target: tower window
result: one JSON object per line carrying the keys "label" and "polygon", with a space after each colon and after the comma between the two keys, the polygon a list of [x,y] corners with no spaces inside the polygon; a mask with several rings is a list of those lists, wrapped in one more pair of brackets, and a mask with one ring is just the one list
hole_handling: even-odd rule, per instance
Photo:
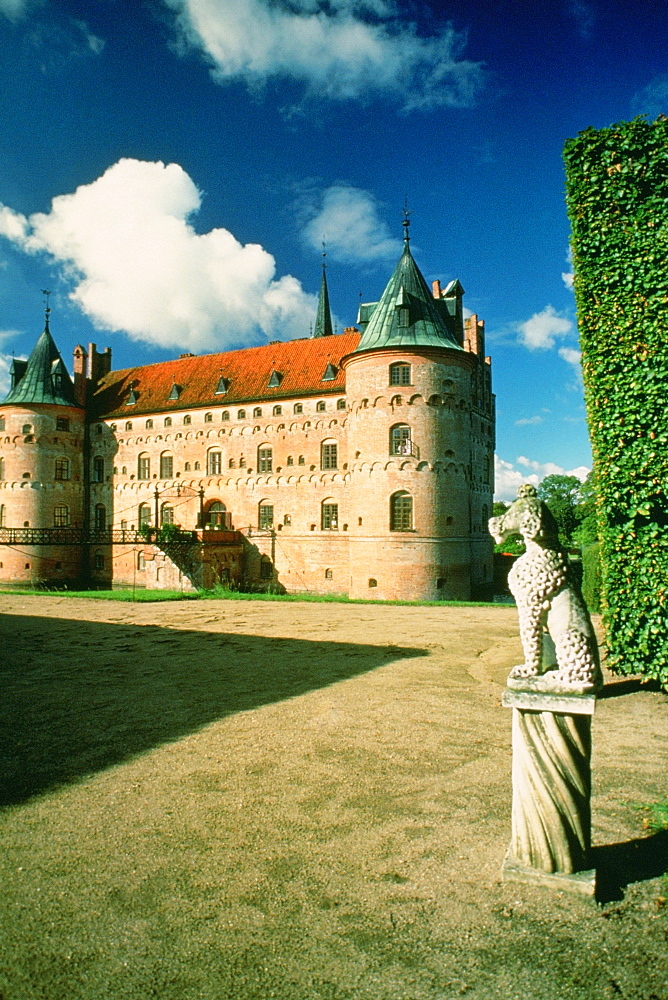
{"label": "tower window", "polygon": [[150,458],[148,454],[143,453],[138,456],[138,471],[137,475],[139,480],[146,480],[150,478]]}
{"label": "tower window", "polygon": [[411,455],[413,452],[411,437],[411,428],[405,424],[399,424],[392,427],[390,433],[390,454],[395,455]]}
{"label": "tower window", "polygon": [[322,504],[321,513],[321,524],[322,530],[338,530],[338,504],[330,501],[327,501]]}
{"label": "tower window", "polygon": [[389,370],[390,378],[390,385],[398,385],[405,386],[411,384],[411,366],[406,363],[396,363],[391,365]]}
{"label": "tower window", "polygon": [[96,456],[93,460],[93,482],[98,483],[104,482],[104,459],[100,456]]}
{"label": "tower window", "polygon": [[96,530],[101,531],[105,529],[106,525],[106,510],[105,505],[99,504],[95,506],[94,517],[94,525]]}
{"label": "tower window", "polygon": [[61,431],[70,431],[70,422],[69,418],[63,417],[56,417],[56,430]]}
{"label": "tower window", "polygon": [[54,527],[67,527],[69,524],[69,508],[65,505],[58,505],[54,507]]}
{"label": "tower window", "polygon": [[258,528],[263,529],[268,529],[273,527],[274,513],[273,505],[264,503],[259,504]]}
{"label": "tower window", "polygon": [[33,429],[31,424],[27,423],[29,424],[24,424],[22,427],[22,433],[25,434],[31,434]]}
{"label": "tower window", "polygon": [[55,462],[55,480],[65,481],[69,480],[70,474],[69,460],[65,458],[57,458]]}
{"label": "tower window", "polygon": [[404,491],[396,492],[391,498],[390,503],[390,530],[395,531],[409,531],[413,529],[413,499],[411,495]]}
{"label": "tower window", "polygon": [[160,479],[171,479],[173,476],[173,455],[166,453],[162,453],[160,457]]}
{"label": "tower window", "polygon": [[208,453],[208,475],[219,475],[222,470],[222,453],[218,450],[213,450]]}
{"label": "tower window", "polygon": [[321,453],[321,466],[323,470],[332,469],[336,469],[338,466],[338,448],[336,442],[326,442],[322,444]]}
{"label": "tower window", "polygon": [[258,449],[258,472],[272,472],[272,448],[270,447],[264,446]]}

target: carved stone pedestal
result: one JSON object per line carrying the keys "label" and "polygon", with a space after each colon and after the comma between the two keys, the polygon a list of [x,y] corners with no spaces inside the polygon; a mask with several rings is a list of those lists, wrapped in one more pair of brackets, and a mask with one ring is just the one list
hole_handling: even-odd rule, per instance
{"label": "carved stone pedestal", "polygon": [[512,708],[512,783],[513,789],[511,842],[502,871],[503,879],[537,883],[592,896],[595,892],[595,871],[589,868],[591,839],[591,723],[596,700],[594,693],[556,687],[544,676],[511,680],[503,696],[503,705]]}

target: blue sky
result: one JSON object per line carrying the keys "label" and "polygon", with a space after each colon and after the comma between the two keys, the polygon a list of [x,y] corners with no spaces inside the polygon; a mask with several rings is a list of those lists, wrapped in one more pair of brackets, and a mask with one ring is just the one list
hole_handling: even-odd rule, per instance
{"label": "blue sky", "polygon": [[520,482],[556,471],[586,470],[591,461],[582,397],[574,301],[570,288],[562,152],[565,140],[590,125],[600,128],[640,113],[668,112],[668,5],[650,0],[458,0],[420,3],[401,0],[9,0],[0,0],[0,377],[4,388],[12,353],[25,357],[43,327],[42,288],[51,289],[52,330],[68,365],[76,342],[111,345],[115,367],[170,358],[183,351],[204,352],[308,335],[320,278],[321,241],[326,239],[331,300],[340,329],[355,322],[358,302],[378,299],[400,252],[402,206],[406,195],[412,210],[412,251],[427,280],[459,278],[466,290],[465,306],[485,319],[497,398],[497,494],[510,499]]}

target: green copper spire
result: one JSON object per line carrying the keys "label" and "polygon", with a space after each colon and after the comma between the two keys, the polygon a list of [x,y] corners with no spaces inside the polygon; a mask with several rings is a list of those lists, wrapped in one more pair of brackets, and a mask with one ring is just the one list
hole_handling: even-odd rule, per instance
{"label": "green copper spire", "polygon": [[449,331],[439,306],[428,287],[411,254],[408,215],[406,211],[404,221],[404,250],[395,270],[371,316],[355,353],[375,348],[398,347],[436,347],[463,350]]}
{"label": "green copper spire", "polygon": [[50,310],[47,304],[45,329],[26,362],[14,362],[12,369],[12,387],[5,399],[4,403],[40,403],[58,405],[77,406],[72,382],[49,330],[49,318]]}
{"label": "green copper spire", "polygon": [[323,249],[323,255],[322,274],[315,328],[312,336],[315,338],[333,335],[333,330],[326,277],[326,264],[325,260],[326,254]]}

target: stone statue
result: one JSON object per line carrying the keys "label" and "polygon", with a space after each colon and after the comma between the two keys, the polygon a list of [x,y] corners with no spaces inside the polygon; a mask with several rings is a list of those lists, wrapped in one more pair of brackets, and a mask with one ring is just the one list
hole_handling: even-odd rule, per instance
{"label": "stone statue", "polygon": [[557,525],[547,506],[539,500],[535,487],[524,484],[518,492],[518,498],[503,515],[489,520],[489,531],[498,543],[518,532],[524,539],[526,551],[514,564],[507,580],[517,604],[524,662],[511,670],[502,704],[512,709],[513,780],[512,832],[510,847],[503,868],[504,879],[535,881],[592,895],[595,890],[595,872],[589,869],[591,837],[591,721],[597,693],[602,684],[597,643],[589,615],[559,539]]}
{"label": "stone statue", "polygon": [[539,500],[534,486],[528,484],[520,487],[517,499],[503,515],[489,519],[489,530],[497,543],[518,532],[524,539],[526,551],[514,564],[508,576],[508,584],[517,604],[521,639],[525,661],[511,670],[508,684],[526,689],[551,690],[597,691],[602,683],[597,643],[591,621],[579,588],[573,577],[566,554],[559,542],[557,525],[547,506]]}

